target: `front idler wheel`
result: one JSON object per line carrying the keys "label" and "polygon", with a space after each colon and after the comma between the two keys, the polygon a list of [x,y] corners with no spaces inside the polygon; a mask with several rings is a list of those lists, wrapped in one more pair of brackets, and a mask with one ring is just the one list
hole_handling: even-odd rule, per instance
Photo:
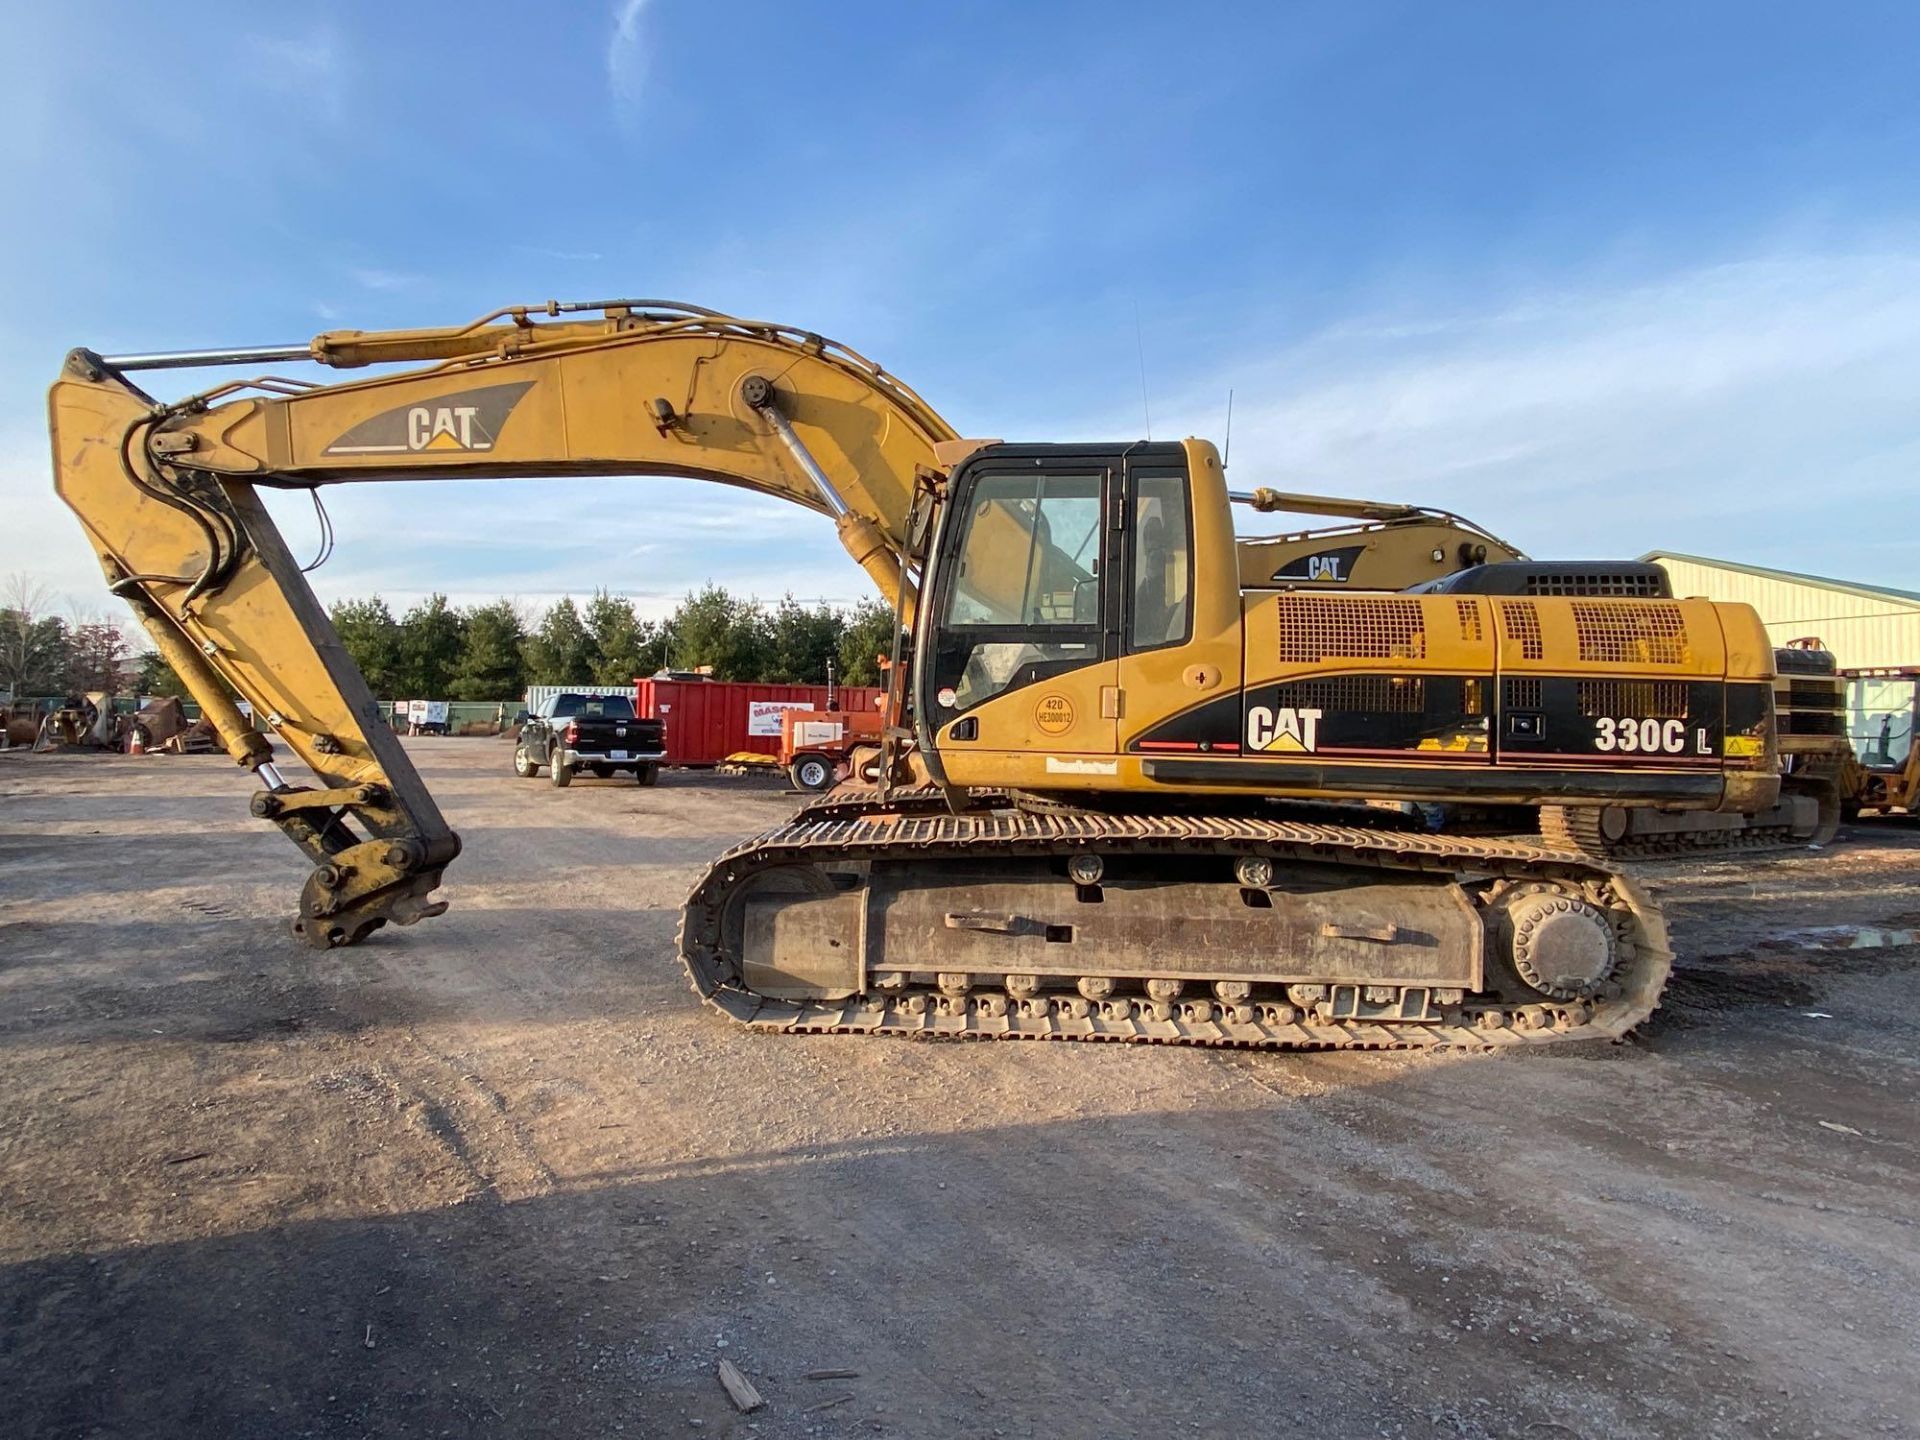
{"label": "front idler wheel", "polygon": [[1605,911],[1582,896],[1551,891],[1529,891],[1515,896],[1506,905],[1510,955],[1514,970],[1525,984],[1541,994],[1562,1001],[1590,998],[1598,994],[1612,977],[1620,959],[1619,940],[1614,923]]}

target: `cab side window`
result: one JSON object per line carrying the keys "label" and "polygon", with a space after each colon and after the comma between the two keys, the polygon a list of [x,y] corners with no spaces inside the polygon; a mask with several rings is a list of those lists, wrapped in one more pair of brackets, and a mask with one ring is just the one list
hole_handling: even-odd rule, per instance
{"label": "cab side window", "polygon": [[1184,642],[1189,636],[1191,604],[1191,536],[1185,475],[1176,473],[1135,475],[1132,524],[1128,648],[1135,653]]}

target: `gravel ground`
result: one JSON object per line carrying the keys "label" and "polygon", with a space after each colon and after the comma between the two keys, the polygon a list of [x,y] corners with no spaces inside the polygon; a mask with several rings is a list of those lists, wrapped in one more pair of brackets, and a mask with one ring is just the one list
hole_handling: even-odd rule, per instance
{"label": "gravel ground", "polygon": [[[296,949],[283,929],[305,862],[244,808],[252,782],[221,759],[0,755],[0,1426],[6,1436],[1258,1436],[1563,1437],[1920,1435],[1916,1085],[1920,829],[1861,824],[1828,852],[1642,868],[1672,915],[1681,964],[1664,1010],[1627,1045],[1567,1056],[1277,1055],[1123,1047],[754,1036],[697,1003],[672,953],[677,905],[707,856],[788,814],[795,798],[767,783],[668,773],[657,789],[586,779],[564,792],[512,778],[503,742],[424,739],[409,746],[467,845],[446,889],[450,915],[328,955]],[[738,1415],[714,1376],[718,1358],[735,1360],[768,1403]]]}

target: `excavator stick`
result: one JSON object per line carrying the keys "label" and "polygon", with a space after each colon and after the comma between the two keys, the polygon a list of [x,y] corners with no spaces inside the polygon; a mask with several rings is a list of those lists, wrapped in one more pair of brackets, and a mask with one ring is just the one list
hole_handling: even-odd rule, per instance
{"label": "excavator stick", "polygon": [[[323,948],[356,941],[388,921],[406,925],[446,908],[427,899],[460,846],[403,751],[256,493],[246,480],[178,468],[159,459],[158,428],[167,415],[96,358],[76,351],[50,400],[57,490],[80,517],[113,592],[124,599],[215,726],[230,756],[263,782],[252,813],[275,822],[314,863],[292,929],[303,941]],[[254,712],[319,780],[318,788],[292,784],[282,775],[269,742],[241,711],[235,695],[250,698]]]}

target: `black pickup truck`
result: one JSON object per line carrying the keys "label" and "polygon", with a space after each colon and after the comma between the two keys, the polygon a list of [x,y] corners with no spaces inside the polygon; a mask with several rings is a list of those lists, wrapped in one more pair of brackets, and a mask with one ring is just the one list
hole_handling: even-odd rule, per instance
{"label": "black pickup truck", "polygon": [[522,778],[536,778],[542,765],[549,767],[553,786],[567,787],[576,771],[583,770],[604,778],[618,771],[633,771],[640,786],[655,785],[665,750],[664,721],[636,717],[631,698],[562,692],[547,699],[532,714],[523,714],[514,755],[514,771]]}

